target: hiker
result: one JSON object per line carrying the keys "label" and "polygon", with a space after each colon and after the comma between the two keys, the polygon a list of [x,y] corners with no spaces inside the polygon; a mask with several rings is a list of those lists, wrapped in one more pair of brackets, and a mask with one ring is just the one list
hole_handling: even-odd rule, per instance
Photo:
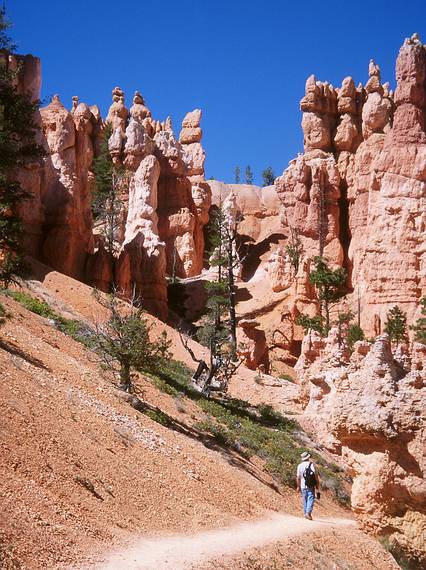
{"label": "hiker", "polygon": [[302,500],[305,518],[312,521],[312,512],[315,500],[315,491],[317,489],[316,498],[320,500],[319,484],[320,484],[318,472],[317,474],[309,452],[303,452],[301,455],[302,462],[297,466],[297,491],[301,492],[302,496]]}

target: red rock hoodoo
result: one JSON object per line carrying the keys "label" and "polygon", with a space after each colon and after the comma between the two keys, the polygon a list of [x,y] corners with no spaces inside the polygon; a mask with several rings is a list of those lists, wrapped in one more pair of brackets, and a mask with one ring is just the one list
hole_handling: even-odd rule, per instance
{"label": "red rock hoodoo", "polygon": [[[389,89],[389,84],[381,84],[379,67],[370,60],[369,79],[366,85],[356,87],[351,77],[345,78],[340,89],[319,81],[312,75],[306,82],[306,93],[301,103],[305,153],[292,161],[281,177],[275,181],[276,190],[283,203],[287,226],[298,233],[304,246],[305,257],[322,254],[335,266],[346,266],[349,276],[350,303],[357,312],[359,298],[361,325],[368,335],[381,333],[385,316],[391,306],[399,304],[407,314],[409,322],[413,320],[421,297],[426,291],[426,195],[425,191],[426,175],[425,91],[426,49],[415,35],[401,47],[396,66],[397,87],[394,95]],[[283,284],[288,281],[288,270],[281,269]]]}
{"label": "red rock hoodoo", "polygon": [[[140,93],[135,93],[130,111],[126,108],[124,92],[117,86],[112,92],[113,100],[105,122],[111,126],[112,132],[108,145],[113,161],[127,169],[128,189],[124,195],[120,227],[117,231],[117,250],[114,268],[106,252],[101,234],[93,228],[91,200],[94,180],[92,169],[93,160],[99,151],[104,125],[98,108],[81,103],[74,97],[71,111],[67,110],[56,95],[48,106],[40,110],[41,135],[47,156],[42,162],[30,165],[18,175],[24,187],[31,192],[32,198],[23,205],[20,212],[26,229],[25,243],[28,253],[55,269],[105,290],[114,282],[124,296],[134,293],[140,296],[148,309],[162,318],[167,317],[167,275],[186,277],[201,274],[204,249],[203,226],[207,223],[211,191],[204,178],[204,151],[201,144],[201,111],[197,110],[187,114],[183,122],[180,142],[175,138],[169,117],[164,123],[154,120]],[[21,88],[37,100],[40,90],[41,76],[39,60],[31,57],[10,56],[11,65],[16,65],[18,58],[23,63],[20,75]]]}

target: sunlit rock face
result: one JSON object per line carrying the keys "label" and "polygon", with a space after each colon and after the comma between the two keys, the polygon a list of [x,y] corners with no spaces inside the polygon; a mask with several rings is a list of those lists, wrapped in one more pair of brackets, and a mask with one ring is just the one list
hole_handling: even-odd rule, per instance
{"label": "sunlit rock face", "polygon": [[48,153],[44,162],[42,201],[45,213],[43,244],[41,254],[43,261],[62,272],[80,279],[84,278],[85,265],[87,257],[93,249],[91,201],[89,171],[93,157],[93,146],[91,138],[95,119],[89,107],[80,103],[72,115],[63,105],[56,95],[50,104],[41,110],[44,136]]}
{"label": "sunlit rock face", "polygon": [[304,339],[301,356],[297,365],[300,383],[306,396],[305,425],[323,445],[336,453],[340,453],[354,479],[351,502],[355,515],[365,530],[389,536],[390,541],[398,550],[403,550],[413,563],[422,568],[426,560],[425,538],[426,522],[426,451],[425,447],[426,423],[424,416],[426,401],[426,346],[415,343],[410,347],[392,347],[386,335],[379,336],[373,344],[363,341],[356,342],[353,352],[349,355],[344,332],[333,328],[325,340],[311,333]]}
{"label": "sunlit rock face", "polygon": [[[135,92],[130,110],[126,107],[125,94],[119,86],[112,90],[112,102],[104,124],[97,106],[89,107],[75,96],[69,111],[56,95],[49,105],[41,109],[36,118],[40,126],[40,141],[46,149],[46,158],[20,170],[17,175],[23,186],[33,196],[19,207],[25,228],[25,250],[53,268],[106,290],[117,286],[124,297],[137,294],[148,308],[164,319],[167,315],[167,276],[188,277],[200,274],[203,266],[204,246],[203,226],[208,222],[211,202],[211,191],[204,178],[205,153],[202,146],[201,111],[197,109],[187,114],[183,121],[180,141],[175,137],[170,118],[163,122],[154,119],[140,92]],[[95,186],[93,161],[100,151],[105,125],[111,129],[108,147],[113,163],[125,172],[124,180],[119,189],[122,205],[117,226],[114,230],[114,256],[107,252],[102,224],[94,227],[92,215],[92,197]],[[40,61],[32,56],[4,56],[10,69],[20,69],[17,79],[19,92],[29,93],[33,99],[39,98],[41,78]]]}
{"label": "sunlit rock face", "polygon": [[[368,336],[382,332],[386,313],[395,304],[401,304],[410,322],[415,318],[420,297],[426,292],[425,199],[426,167],[425,99],[426,49],[415,34],[401,48],[396,67],[397,88],[394,94],[382,80],[379,67],[374,61],[369,61],[367,84],[356,86],[351,77],[346,77],[339,88],[309,76],[301,103],[305,153],[293,159],[272,188],[256,191],[251,187],[238,186],[237,203],[243,215],[242,230],[256,252],[263,241],[271,244],[269,258],[259,264],[266,274],[265,286],[278,293],[289,291],[288,312],[293,318],[301,312],[312,314],[316,312],[315,292],[308,282],[309,260],[314,255],[325,255],[333,267],[344,266],[348,273],[348,307],[360,312],[361,325]],[[33,197],[20,207],[26,231],[25,246],[28,252],[55,268],[105,289],[113,283],[133,283],[133,277],[115,273],[129,270],[129,262],[118,262],[123,247],[130,248],[126,239],[138,216],[129,205],[140,182],[135,180],[140,165],[149,156],[158,161],[159,175],[148,194],[156,197],[156,219],[151,220],[161,253],[157,253],[155,274],[159,277],[159,267],[165,267],[161,285],[156,281],[165,315],[166,276],[193,277],[201,274],[205,247],[203,229],[208,220],[214,184],[207,184],[204,177],[205,154],[202,146],[201,111],[196,109],[185,116],[179,138],[174,134],[170,118],[162,122],[154,118],[141,93],[137,91],[128,107],[123,89],[115,87],[112,92],[112,103],[105,121],[112,129],[108,148],[113,161],[127,172],[127,184],[122,193],[123,206],[116,238],[118,246],[114,263],[106,254],[99,228],[93,230],[91,203],[94,182],[93,159],[99,152],[104,124],[96,106],[88,106],[74,97],[70,111],[56,98],[39,112],[40,136],[48,154],[42,163],[29,164],[17,174],[24,187],[31,191]],[[37,98],[41,81],[40,62],[31,56],[7,56],[9,68],[17,69],[22,62],[17,79],[18,88]],[[304,253],[297,271],[292,268],[285,246],[292,235],[298,235]],[[287,337],[290,346],[295,338],[300,343],[303,331],[293,325]],[[153,243],[151,235],[148,240],[138,240],[138,247]],[[251,278],[250,269],[242,268],[242,278]],[[142,211],[147,207],[140,199]],[[155,179],[145,171],[148,180]],[[150,295],[141,290],[142,297]]]}
{"label": "sunlit rock face", "polygon": [[259,324],[256,320],[250,319],[241,319],[238,324],[237,338],[238,340],[238,355],[249,369],[256,370],[260,369],[264,372],[269,373],[269,367],[268,348],[267,346],[265,332],[259,328]]}
{"label": "sunlit rock face", "polygon": [[[392,306],[399,303],[412,323],[418,312],[419,300],[426,292],[426,166],[425,100],[426,49],[416,35],[406,40],[400,50],[396,65],[397,88],[393,94],[388,84],[382,84],[379,66],[371,59],[368,70],[369,78],[365,86],[356,87],[351,77],[344,79],[340,88],[318,81],[312,75],[307,81],[305,95],[301,102],[305,152],[290,162],[282,176],[276,179],[275,186],[282,203],[287,227],[298,234],[303,245],[305,259],[320,254],[326,256],[332,266],[344,266],[348,272],[349,307],[360,313],[361,325],[368,336],[381,333],[387,313]],[[284,287],[289,283],[285,273],[281,271]],[[298,299],[296,294],[293,305],[297,308]],[[280,288],[275,278],[273,288]]]}
{"label": "sunlit rock face", "polygon": [[[44,208],[41,201],[42,183],[42,165],[40,160],[32,160],[26,162],[24,166],[14,173],[23,189],[27,192],[29,197],[19,205],[18,212],[24,223],[25,232],[23,245],[25,251],[34,256],[39,254],[43,239]],[[29,55],[23,56],[1,52],[0,57],[1,64],[14,74],[14,83],[18,94],[27,94],[33,102],[40,98],[41,78],[41,63],[39,58]],[[43,138],[41,128],[41,116],[38,111],[33,120],[40,128],[37,140],[38,144],[43,144]]]}

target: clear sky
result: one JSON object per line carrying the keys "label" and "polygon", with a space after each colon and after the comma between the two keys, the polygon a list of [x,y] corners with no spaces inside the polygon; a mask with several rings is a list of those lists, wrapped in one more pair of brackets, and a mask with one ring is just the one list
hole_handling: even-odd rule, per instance
{"label": "clear sky", "polygon": [[345,76],[352,75],[356,83],[368,80],[368,61],[372,56],[381,67],[383,81],[394,83],[394,63],[403,39],[416,31],[426,44],[426,0],[291,1],[281,0],[27,0],[6,0],[7,14],[14,24],[12,35],[21,53],[31,53],[41,58],[43,73],[42,98],[47,101],[57,92],[66,106],[70,107],[73,94],[89,104],[98,104],[104,117],[111,101],[111,89],[117,85],[125,89],[128,107],[135,89],[141,90],[155,118],[162,120],[170,113],[176,132],[186,112],[198,107],[203,109],[204,145],[207,153],[206,176],[233,182],[235,165],[251,165],[257,183],[261,182],[261,171],[270,164],[278,176],[302,147],[301,117],[299,106],[306,79],[313,72],[319,80],[327,80],[337,86]]}

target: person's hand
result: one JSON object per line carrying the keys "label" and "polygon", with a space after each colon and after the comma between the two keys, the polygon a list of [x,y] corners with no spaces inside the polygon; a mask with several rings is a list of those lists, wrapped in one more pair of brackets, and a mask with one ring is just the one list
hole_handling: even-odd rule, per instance
{"label": "person's hand", "polygon": [[321,496],[321,493],[318,491],[317,490],[316,497],[318,500],[319,500]]}

